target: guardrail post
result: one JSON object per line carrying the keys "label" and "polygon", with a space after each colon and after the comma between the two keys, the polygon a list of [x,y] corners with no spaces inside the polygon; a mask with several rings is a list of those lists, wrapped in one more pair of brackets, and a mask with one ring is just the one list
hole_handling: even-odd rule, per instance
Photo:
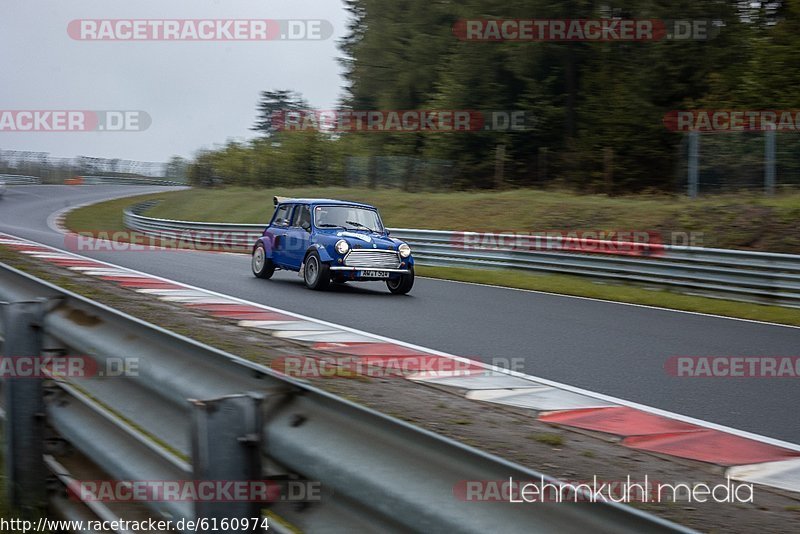
{"label": "guardrail post", "polygon": [[43,376],[36,376],[35,367],[42,355],[42,324],[45,307],[44,301],[2,303],[2,317],[4,333],[3,354],[6,364],[28,358],[35,362],[26,367],[34,370],[33,376],[6,376],[3,380],[3,391],[6,414],[4,429],[4,446],[7,496],[12,507],[28,513],[43,509],[47,502],[46,480],[48,472],[43,459],[44,447],[44,419]]}
{"label": "guardrail post", "polygon": [[[193,400],[192,425],[192,452],[193,474],[195,482],[204,481],[259,481],[263,479],[260,447],[262,426],[261,407],[263,398],[250,395],[235,395],[207,401]],[[247,499],[219,500],[213,503],[199,498],[195,505],[195,515],[198,520],[205,518],[210,519],[255,518],[260,517],[264,502],[251,502]]]}

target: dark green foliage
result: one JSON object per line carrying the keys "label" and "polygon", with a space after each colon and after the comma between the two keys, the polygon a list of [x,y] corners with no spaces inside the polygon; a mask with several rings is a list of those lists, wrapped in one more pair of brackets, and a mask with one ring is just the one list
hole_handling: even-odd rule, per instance
{"label": "dark green foliage", "polygon": [[[673,110],[700,108],[735,109],[800,108],[800,76],[796,64],[800,41],[800,0],[762,4],[725,0],[631,0],[621,9],[596,0],[345,0],[351,17],[347,35],[340,43],[346,83],[342,107],[357,110],[459,109],[478,110],[523,110],[535,119],[525,131],[497,132],[344,134],[332,137],[314,132],[279,133],[269,120],[273,110],[307,108],[301,96],[288,90],[263,92],[255,128],[270,138],[243,145],[233,143],[214,153],[202,155],[195,165],[209,164],[224,181],[252,185],[345,184],[351,156],[395,157],[397,162],[450,162],[446,176],[451,188],[484,188],[545,185],[553,182],[580,190],[617,194],[648,190],[677,192],[685,181],[685,136],[669,131],[663,124],[664,115]],[[527,18],[592,19],[605,18],[713,20],[718,34],[709,40],[664,40],[643,42],[462,42],[453,35],[453,24],[463,18]],[[714,170],[722,180],[733,171],[743,174],[759,173],[759,142],[718,138],[703,145],[723,156],[732,154],[750,158],[736,171],[733,159]],[[411,165],[402,186],[421,189],[443,176],[410,175],[427,165]],[[787,160],[778,164],[784,172],[800,172],[800,161]],[[792,152],[797,143],[779,143],[779,160],[782,149]],[[498,158],[503,162],[503,183],[497,181]]]}

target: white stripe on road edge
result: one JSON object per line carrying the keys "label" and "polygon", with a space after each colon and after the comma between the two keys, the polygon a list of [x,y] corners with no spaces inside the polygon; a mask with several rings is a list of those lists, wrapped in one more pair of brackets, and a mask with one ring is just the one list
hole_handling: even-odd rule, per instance
{"label": "white stripe on road edge", "polygon": [[333,330],[312,331],[310,330],[280,330],[273,333],[273,337],[292,339],[299,341],[315,341],[315,339],[308,339],[311,338],[317,338],[316,341],[320,340],[328,341],[330,339],[336,336],[340,332]]}
{"label": "white stripe on road edge", "polygon": [[304,332],[292,338],[299,341],[315,342],[344,343],[356,343],[354,342],[365,343],[374,341],[368,337],[355,334],[349,332],[333,331],[322,331],[318,332]]}
{"label": "white stripe on road edge", "polygon": [[204,304],[239,304],[228,298],[223,298],[214,296],[210,296],[205,292],[196,290],[157,288],[133,288],[136,292],[154,295],[158,296],[162,300],[191,303]]}
{"label": "white stripe on road edge", "polygon": [[473,374],[465,374],[459,371],[455,371],[444,375],[440,374],[436,375],[432,375],[429,373],[419,373],[406,377],[411,380],[423,382],[434,385],[440,385],[455,388],[473,390],[480,390],[484,389],[489,390],[525,388],[531,387],[532,382],[528,380],[503,374],[487,374],[484,372]]}
{"label": "white stripe on road edge", "polygon": [[538,412],[610,407],[614,404],[591,397],[574,393],[560,389],[547,386],[539,386],[520,389],[482,390],[469,391],[466,395],[467,399],[477,400],[507,405],[534,410]]}
{"label": "white stripe on road edge", "polygon": [[326,325],[322,325],[309,321],[265,321],[261,320],[257,321],[243,320],[238,322],[239,326],[282,331],[291,331],[320,332],[325,331],[338,332],[338,329],[333,329]]}
{"label": "white stripe on road edge", "polygon": [[192,296],[159,295],[159,293],[154,293],[160,297],[158,299],[169,302],[176,302],[186,304],[219,305],[218,304],[238,304],[228,299],[218,298],[211,298],[206,295],[197,294]]}
{"label": "white stripe on road edge", "polygon": [[794,459],[756,464],[736,466],[729,468],[726,473],[731,479],[760,484],[795,492],[800,492],[800,459]]}
{"label": "white stripe on road edge", "polygon": [[136,278],[149,278],[145,276],[132,273],[123,270],[117,269],[100,269],[84,267],[80,267],[82,273],[93,276],[122,276]]}

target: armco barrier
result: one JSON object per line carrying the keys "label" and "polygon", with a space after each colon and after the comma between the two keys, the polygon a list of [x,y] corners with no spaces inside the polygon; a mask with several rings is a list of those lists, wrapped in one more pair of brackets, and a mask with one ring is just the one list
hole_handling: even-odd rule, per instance
{"label": "armco barrier", "polygon": [[[135,356],[139,361],[138,372],[128,376],[56,377],[49,379],[4,377],[5,453],[11,470],[5,474],[9,498],[16,507],[36,508],[47,505],[66,518],[124,519],[135,511],[156,518],[207,520],[207,524],[224,525],[222,519],[260,517],[268,511],[271,530],[317,532],[689,532],[683,528],[634,509],[612,503],[511,504],[471,502],[457,499],[453,489],[464,480],[540,480],[541,474],[368,409],[282,375],[257,364],[168,331],[0,264],[0,292],[4,357],[82,355],[101,369],[108,360]],[[279,500],[269,503],[170,500],[124,503],[124,508],[64,488],[87,476],[89,480],[192,481],[313,481],[320,483],[322,499],[301,503]],[[48,482],[48,471],[61,486]],[[223,526],[217,532],[241,531]]]}
{"label": "armco barrier", "polygon": [[[570,240],[555,237],[541,238],[548,246],[538,246],[533,250],[521,250],[515,247],[490,249],[466,246],[472,233],[398,228],[391,230],[391,235],[408,242],[418,263],[422,265],[475,268],[511,268],[543,273],[554,273],[584,276],[600,280],[614,280],[669,288],[684,293],[705,295],[735,300],[795,307],[800,307],[800,255],[652,244],[637,244],[638,254],[609,254],[568,248]],[[143,202],[124,211],[125,226],[149,235],[170,238],[179,235],[207,246],[231,246],[247,252],[263,230],[265,225],[197,222],[153,218],[142,215],[152,204]]]}
{"label": "armco barrier", "polygon": [[183,182],[179,182],[162,178],[133,177],[119,176],[82,176],[83,184],[88,185],[144,185],[183,186],[188,184]]}
{"label": "armco barrier", "polygon": [[[70,185],[143,185],[151,186],[153,185],[176,186],[188,185],[186,183],[158,178],[115,176],[79,176],[72,178],[65,179],[65,184]],[[0,174],[0,182],[4,182],[7,185],[33,185],[43,183],[40,177],[5,174]]]}
{"label": "armco barrier", "polygon": [[41,179],[37,177],[31,176],[16,175],[4,174],[0,174],[0,181],[8,185],[32,185],[41,183]]}

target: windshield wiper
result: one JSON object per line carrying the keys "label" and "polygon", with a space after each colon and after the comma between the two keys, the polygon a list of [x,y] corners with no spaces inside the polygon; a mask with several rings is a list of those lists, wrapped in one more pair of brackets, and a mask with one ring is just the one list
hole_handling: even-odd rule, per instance
{"label": "windshield wiper", "polygon": [[344,228],[344,226],[340,225],[324,223],[321,224],[319,223],[318,222],[317,227],[332,228]]}
{"label": "windshield wiper", "polygon": [[348,224],[352,225],[356,227],[365,229],[371,232],[376,232],[376,230],[374,230],[367,226],[361,223],[353,221],[345,221],[346,224]]}

